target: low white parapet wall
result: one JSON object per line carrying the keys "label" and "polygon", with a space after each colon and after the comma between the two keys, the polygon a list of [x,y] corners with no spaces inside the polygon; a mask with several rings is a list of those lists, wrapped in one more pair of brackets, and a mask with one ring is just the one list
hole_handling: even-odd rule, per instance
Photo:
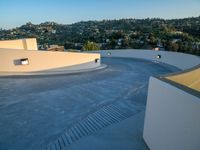
{"label": "low white parapet wall", "polygon": [[[181,53],[164,51],[145,50],[139,50],[133,49],[127,50],[123,49],[125,50],[102,50],[98,52],[104,57],[126,57],[135,58],[146,59],[152,61],[157,61],[171,65],[183,70],[188,69],[197,65],[200,64],[200,57],[199,57],[193,55]],[[159,54],[160,58],[160,59],[157,58]]]}
{"label": "low white parapet wall", "polygon": [[67,52],[62,52],[42,51],[28,50],[4,49],[0,49],[0,73],[3,72],[30,72],[41,71],[45,71],[53,69],[60,69],[68,67],[73,70],[73,66],[74,66],[79,69],[88,69],[98,67],[101,65],[100,58],[100,54],[85,53]]}
{"label": "low white parapet wall", "polygon": [[147,101],[143,136],[145,141],[151,150],[200,150],[200,141],[199,143],[200,135],[200,116],[199,118],[200,110],[200,93],[197,92],[184,90],[184,86],[183,88],[175,86],[174,85],[153,77],[150,78],[149,87]]}

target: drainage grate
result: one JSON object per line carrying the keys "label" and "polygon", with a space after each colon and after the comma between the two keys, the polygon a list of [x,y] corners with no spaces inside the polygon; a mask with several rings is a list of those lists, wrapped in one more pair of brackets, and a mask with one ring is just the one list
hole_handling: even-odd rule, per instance
{"label": "drainage grate", "polygon": [[91,134],[110,125],[121,121],[131,116],[140,110],[133,109],[135,110],[134,111],[132,110],[127,111],[127,107],[126,110],[119,105],[119,106],[112,104],[111,105],[105,106],[99,110],[88,116],[85,119],[74,125],[68,130],[63,134],[54,142],[47,147],[48,150],[61,150],[66,147],[77,141],[83,137]]}

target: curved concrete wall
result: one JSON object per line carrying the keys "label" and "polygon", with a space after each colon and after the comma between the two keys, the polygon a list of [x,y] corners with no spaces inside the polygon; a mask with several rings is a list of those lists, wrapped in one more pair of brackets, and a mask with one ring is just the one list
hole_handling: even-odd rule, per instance
{"label": "curved concrete wall", "polygon": [[[104,57],[126,57],[137,58],[146,59],[152,61],[157,61],[171,65],[175,66],[183,70],[188,69],[197,65],[200,64],[200,57],[195,56],[193,55],[181,53],[164,51],[143,50],[133,50],[129,49],[131,50],[103,50],[98,52]],[[161,58],[159,59],[158,60],[157,55],[161,55]],[[110,51],[111,55],[107,55]]]}
{"label": "curved concrete wall", "polygon": [[[87,69],[96,67],[100,66],[100,55],[98,54],[91,54],[67,52],[61,52],[41,51],[22,50],[10,49],[0,49],[0,72],[27,72],[42,71],[46,70],[55,69],[66,67],[70,67],[72,70],[72,66],[76,66],[79,65],[79,69]],[[21,65],[20,60],[26,58],[27,58],[29,63],[28,65]],[[95,63],[95,59],[99,59],[99,61]]]}
{"label": "curved concrete wall", "polygon": [[35,38],[28,38],[28,39],[12,40],[10,40],[0,41],[0,48],[11,49],[16,49],[31,50],[38,50],[37,46],[37,42]]}

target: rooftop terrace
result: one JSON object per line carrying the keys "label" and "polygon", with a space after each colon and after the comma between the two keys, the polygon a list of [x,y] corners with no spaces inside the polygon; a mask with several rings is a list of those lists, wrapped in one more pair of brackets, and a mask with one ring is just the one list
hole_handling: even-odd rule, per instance
{"label": "rooftop terrace", "polygon": [[82,149],[131,149],[144,150],[148,149],[142,137],[144,121],[144,114],[147,96],[148,81],[150,76],[158,75],[162,75],[167,73],[171,73],[178,70],[177,68],[162,64],[144,60],[129,58],[103,58],[101,62],[109,66],[102,70],[92,72],[69,75],[39,76],[16,77],[0,78],[0,149],[45,149],[49,148],[56,149],[71,149],[75,150]]}

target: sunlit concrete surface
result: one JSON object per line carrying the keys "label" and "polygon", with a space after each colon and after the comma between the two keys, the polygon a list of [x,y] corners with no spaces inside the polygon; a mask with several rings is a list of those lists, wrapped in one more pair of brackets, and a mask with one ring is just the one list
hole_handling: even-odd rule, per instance
{"label": "sunlit concrete surface", "polygon": [[13,149],[25,150],[30,149],[78,149],[89,149],[91,145],[91,149],[132,149],[143,150],[148,149],[142,138],[144,115],[147,93],[148,81],[150,76],[155,75],[162,75],[167,73],[171,73],[178,70],[177,68],[149,61],[129,58],[103,58],[101,62],[109,67],[102,70],[80,74],[51,76],[34,77],[0,78],[0,149],[12,150]]}
{"label": "sunlit concrete surface", "polygon": [[35,38],[29,38],[25,39],[11,40],[6,40],[0,41],[0,48],[9,49],[15,49],[19,50],[19,49],[23,50],[21,49],[26,50],[38,50],[37,46],[37,42]]}
{"label": "sunlit concrete surface", "polygon": [[189,71],[187,71],[183,73],[173,75],[166,77],[168,79],[175,82],[188,87],[200,92],[200,66],[197,67]]}

